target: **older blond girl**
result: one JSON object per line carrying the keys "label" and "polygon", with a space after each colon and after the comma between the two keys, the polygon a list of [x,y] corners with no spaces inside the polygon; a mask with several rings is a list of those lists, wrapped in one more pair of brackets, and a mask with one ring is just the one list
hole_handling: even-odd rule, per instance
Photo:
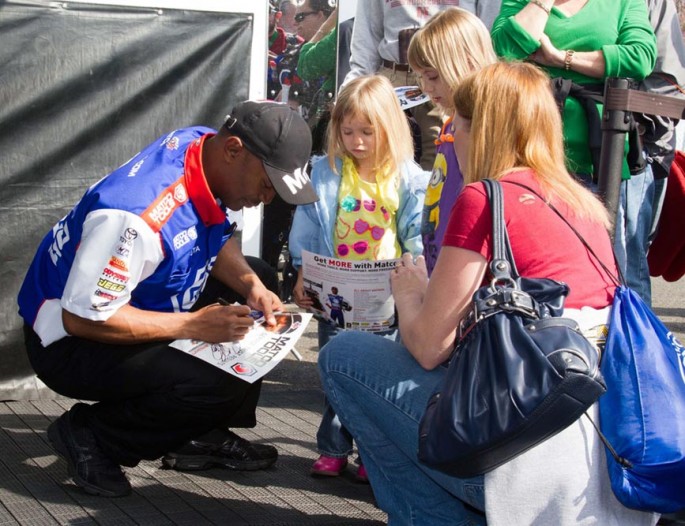
{"label": "older blond girl", "polygon": [[452,93],[464,77],[484,66],[494,63],[496,58],[488,31],[479,18],[467,11],[456,7],[444,10],[433,17],[413,37],[409,47],[408,60],[420,80],[421,87],[448,117],[436,142],[436,155],[433,170],[426,192],[422,221],[422,236],[427,267],[430,276],[437,260],[450,212],[463,185],[463,178],[454,152],[451,117],[453,110]]}

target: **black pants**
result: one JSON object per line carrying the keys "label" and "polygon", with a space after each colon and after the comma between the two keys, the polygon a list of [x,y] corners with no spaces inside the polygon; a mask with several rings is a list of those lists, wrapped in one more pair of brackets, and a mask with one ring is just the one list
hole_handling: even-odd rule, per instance
{"label": "black pants", "polygon": [[[250,384],[184,352],[168,347],[168,341],[133,345],[107,344],[76,337],[66,337],[44,348],[32,328],[24,326],[25,340],[29,359],[38,377],[57,393],[73,398],[96,401],[83,412],[84,423],[91,429],[104,452],[119,464],[133,467],[142,459],[155,459],[177,448],[189,440],[216,428],[253,427],[256,423],[255,412],[259,397],[261,381]],[[219,295],[232,302],[237,296],[211,277],[196,307],[214,302]],[[272,288],[277,279],[266,266],[256,271],[267,270],[263,280]],[[250,265],[261,267],[262,262],[250,260]]]}
{"label": "black pants", "polygon": [[262,257],[272,268],[277,269],[278,262],[282,249],[288,238],[295,206],[285,202],[280,196],[276,195],[271,203],[264,207],[264,216],[262,230]]}

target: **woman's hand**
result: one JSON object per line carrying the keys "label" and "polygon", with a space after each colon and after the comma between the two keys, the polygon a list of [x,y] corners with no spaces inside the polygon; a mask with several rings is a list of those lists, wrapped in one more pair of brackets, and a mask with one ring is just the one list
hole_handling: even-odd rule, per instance
{"label": "woman's hand", "polygon": [[398,311],[399,328],[403,343],[421,366],[427,369],[432,369],[447,359],[454,345],[454,340],[459,321],[468,309],[473,293],[481,283],[487,267],[487,261],[480,253],[465,249],[448,246],[443,246],[432,274],[428,281],[424,259],[419,257],[413,262],[410,255],[404,254],[402,260],[403,264],[391,273],[391,283]]}
{"label": "woman's hand", "polygon": [[[606,61],[602,50],[582,52],[573,52],[569,59],[568,69],[576,73],[599,79],[604,79],[606,72]],[[540,48],[530,56],[530,59],[543,66],[559,68],[564,70],[567,53],[568,52],[556,49],[547,36],[543,34],[540,39]]]}
{"label": "woman's hand", "polygon": [[395,268],[391,274],[391,283],[392,293],[399,310],[414,305],[422,303],[424,295],[428,285],[428,277],[424,256],[418,256],[415,261],[410,253],[406,253],[402,255],[400,264]]}
{"label": "woman's hand", "polygon": [[540,48],[530,56],[531,60],[543,66],[550,67],[563,68],[564,66],[565,52],[558,49],[554,46],[547,35],[543,33],[540,38]]}

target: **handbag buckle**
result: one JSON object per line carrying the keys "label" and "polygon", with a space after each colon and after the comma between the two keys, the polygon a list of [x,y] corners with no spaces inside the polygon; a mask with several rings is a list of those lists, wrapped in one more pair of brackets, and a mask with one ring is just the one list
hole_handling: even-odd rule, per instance
{"label": "handbag buckle", "polygon": [[535,300],[527,293],[517,290],[512,290],[510,293],[510,301],[503,305],[502,308],[512,311],[517,311],[536,319],[539,317],[538,311]]}
{"label": "handbag buckle", "polygon": [[459,325],[458,334],[458,340],[462,340],[478,323],[487,317],[497,313],[498,311],[517,312],[525,316],[535,319],[539,319],[538,306],[534,299],[528,293],[519,290],[514,280],[507,280],[510,286],[501,287],[497,285],[502,280],[493,280],[491,284],[491,289],[493,293],[484,298],[473,301],[471,310],[463,317]]}
{"label": "handbag buckle", "polygon": [[[500,309],[509,312],[517,311],[530,317],[539,318],[537,304],[533,298],[527,293],[521,290],[515,280],[508,278],[503,279],[493,279],[490,288],[495,292],[484,300],[487,309]],[[497,286],[503,282],[507,284],[503,286]],[[478,304],[474,302],[474,308],[478,308]]]}

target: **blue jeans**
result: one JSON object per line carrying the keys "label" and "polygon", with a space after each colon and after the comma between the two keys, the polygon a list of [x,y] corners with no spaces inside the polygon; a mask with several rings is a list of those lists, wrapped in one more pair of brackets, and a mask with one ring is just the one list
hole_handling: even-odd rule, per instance
{"label": "blue jeans", "polygon": [[651,305],[651,284],[647,256],[653,220],[653,211],[655,195],[655,182],[651,164],[648,163],[644,171],[634,175],[628,180],[622,181],[620,191],[615,227],[614,248],[617,260],[628,286],[638,293],[646,304]]}
{"label": "blue jeans", "polygon": [[[338,417],[325,396],[324,398],[323,416],[317,432],[317,449],[320,455],[337,458],[346,458],[353,452],[353,437],[349,432],[341,423]],[[319,321],[318,326],[318,337],[319,349],[321,349],[334,337],[342,332],[339,328],[323,321]],[[382,336],[394,340],[398,333],[394,330]]]}
{"label": "blue jeans", "polygon": [[[317,432],[317,449],[320,454],[330,457],[341,458],[346,458],[352,453],[353,447],[353,440],[352,436],[342,425],[339,419],[325,396],[324,398],[323,416]],[[324,321],[318,321],[318,337],[319,349],[321,349],[333,338],[341,332],[338,328]]]}
{"label": "blue jeans", "polygon": [[459,479],[427,467],[417,459],[418,426],[428,400],[444,376],[447,369],[439,367],[432,371],[425,371],[401,344],[375,335],[356,332],[346,332],[337,336],[320,351],[319,366],[324,391],[339,418],[355,439],[379,505],[388,515],[390,525],[408,524],[437,526],[442,524],[457,525],[485,524],[484,515],[475,510],[484,510],[484,488],[482,476],[469,479]]}
{"label": "blue jeans", "polygon": [[654,186],[655,189],[654,196],[651,225],[648,240],[650,247],[656,235],[659,221],[662,210],[666,192],[668,179],[666,178],[655,179]]}

